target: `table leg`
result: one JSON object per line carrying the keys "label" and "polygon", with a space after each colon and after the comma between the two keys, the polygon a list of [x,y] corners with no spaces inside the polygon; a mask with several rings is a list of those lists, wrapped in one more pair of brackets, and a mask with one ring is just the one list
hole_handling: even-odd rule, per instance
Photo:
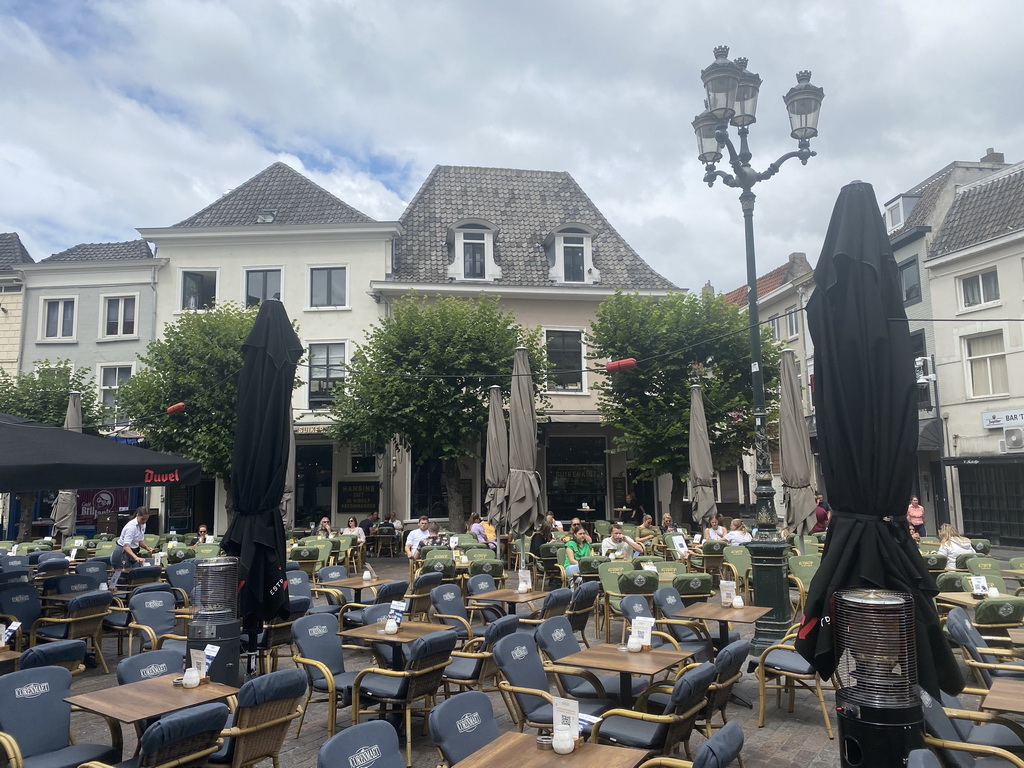
{"label": "table leg", "polygon": [[[719,621],[719,650],[729,644],[729,621]],[[747,699],[733,689],[730,695],[730,701],[749,709],[753,708],[752,702]]]}
{"label": "table leg", "polygon": [[620,706],[624,708],[632,708],[634,703],[632,692],[632,676],[630,672],[620,671],[620,693],[619,691]]}
{"label": "table leg", "polygon": [[400,671],[404,668],[403,661],[402,646],[399,642],[392,645],[392,669],[396,671]]}

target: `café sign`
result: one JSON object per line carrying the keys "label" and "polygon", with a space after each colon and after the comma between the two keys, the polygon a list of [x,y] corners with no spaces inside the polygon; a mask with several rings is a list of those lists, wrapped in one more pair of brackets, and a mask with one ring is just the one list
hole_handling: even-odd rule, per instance
{"label": "caf\u00e9 sign", "polygon": [[984,412],[981,414],[982,418],[982,426],[986,429],[1001,429],[1005,427],[1024,426],[1024,409],[1009,410],[990,412]]}

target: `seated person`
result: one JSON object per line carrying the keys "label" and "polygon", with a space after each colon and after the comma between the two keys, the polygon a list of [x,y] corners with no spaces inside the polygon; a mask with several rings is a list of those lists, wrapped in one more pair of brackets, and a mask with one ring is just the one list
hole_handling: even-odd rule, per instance
{"label": "seated person", "polygon": [[553,538],[550,526],[547,522],[543,522],[531,538],[530,545],[530,552],[534,558],[539,559],[541,555],[541,547],[546,543],[551,542]]}
{"label": "seated person", "polygon": [[730,529],[726,534],[724,538],[732,545],[741,545],[749,543],[752,539],[752,535],[747,530],[743,522],[738,518],[734,518],[730,524]]}
{"label": "seated person", "polygon": [[567,543],[563,550],[564,554],[563,566],[567,577],[578,576],[580,559],[592,554],[590,537],[581,526],[574,528],[572,537]]}
{"label": "seated person", "polygon": [[379,518],[379,514],[375,509],[365,518],[359,522],[359,526],[362,530],[364,539],[376,533]]}
{"label": "seated person", "polygon": [[593,545],[593,539],[578,517],[574,517],[571,522],[570,527],[564,539],[567,542],[573,539],[577,530],[582,531],[585,541],[589,544]]}
{"label": "seated person", "polygon": [[676,532],[677,529],[674,524],[671,517],[671,513],[666,513],[663,517],[661,528],[663,533],[667,533]]}
{"label": "seated person", "polygon": [[189,546],[195,546],[199,544],[213,543],[213,537],[208,534],[208,530],[205,525],[201,525],[198,531],[198,535],[190,540]]}
{"label": "seated person", "polygon": [[485,544],[492,549],[495,549],[495,541],[488,538],[487,533],[485,529],[480,514],[473,512],[470,517],[470,523],[468,528],[468,532],[474,535],[479,543]]}
{"label": "seated person", "polygon": [[724,540],[726,535],[724,527],[720,525],[717,515],[712,515],[708,521],[708,524],[704,532],[704,541]]}
{"label": "seated person", "polygon": [[357,537],[357,542],[361,544],[365,543],[365,534],[362,528],[358,525],[355,517],[349,517],[347,521],[347,527],[341,531],[341,535],[351,535]]}
{"label": "seated person", "polygon": [[334,534],[329,518],[325,517],[320,520],[319,526],[315,531],[313,535],[330,537]]}
{"label": "seated person", "polygon": [[[406,540],[405,551],[408,559],[413,560],[418,559],[419,555],[419,548],[431,534],[428,532],[429,519],[425,514],[418,519],[418,527],[410,532]],[[401,529],[396,528],[396,531]]]}
{"label": "seated person", "polygon": [[563,531],[563,526],[561,522],[555,519],[553,513],[549,511],[545,517],[545,521],[550,527],[552,531]]}
{"label": "seated person", "polygon": [[644,513],[641,527],[638,529],[637,534],[636,542],[646,546],[657,537],[658,532],[653,526],[653,520],[652,516]]}
{"label": "seated person", "polygon": [[435,522],[429,522],[427,528],[427,536],[418,546],[416,558],[421,559],[421,552],[423,547],[428,546],[447,546],[448,542],[448,538],[447,534],[442,534],[439,529],[439,524]]}
{"label": "seated person", "polygon": [[610,535],[602,540],[601,549],[602,555],[615,559],[631,559],[633,553],[644,554],[644,547],[624,534],[621,523],[614,523],[611,528]]}

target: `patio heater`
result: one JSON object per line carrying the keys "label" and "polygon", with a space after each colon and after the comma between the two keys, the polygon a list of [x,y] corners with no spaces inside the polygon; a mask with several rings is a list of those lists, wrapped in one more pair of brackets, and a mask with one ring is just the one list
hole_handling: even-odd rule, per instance
{"label": "patio heater", "polygon": [[910,750],[923,747],[923,713],[917,690],[917,656],[914,626],[914,606],[912,597],[907,593],[862,589],[835,591],[833,625],[834,641],[838,662],[835,676],[837,681],[836,699],[841,765],[845,768],[882,768],[906,766]]}
{"label": "patio heater", "polygon": [[210,680],[235,687],[240,686],[240,668],[241,636],[237,605],[238,557],[217,557],[196,561],[196,583],[191,599],[196,611],[188,627],[186,663],[190,661],[192,650],[203,652],[209,644],[219,649],[208,671]]}

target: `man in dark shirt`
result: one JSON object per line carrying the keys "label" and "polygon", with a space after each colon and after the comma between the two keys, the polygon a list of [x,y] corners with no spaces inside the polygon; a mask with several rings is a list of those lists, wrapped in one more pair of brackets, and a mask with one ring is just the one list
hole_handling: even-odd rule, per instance
{"label": "man in dark shirt", "polygon": [[369,516],[360,521],[359,526],[363,531],[366,537],[371,536],[378,523],[379,515],[378,511],[374,510]]}

